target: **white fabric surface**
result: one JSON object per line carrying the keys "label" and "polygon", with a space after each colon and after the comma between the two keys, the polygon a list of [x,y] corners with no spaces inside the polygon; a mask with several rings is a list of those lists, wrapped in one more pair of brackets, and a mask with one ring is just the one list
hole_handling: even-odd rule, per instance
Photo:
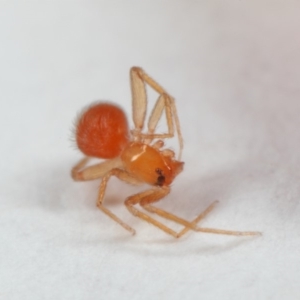
{"label": "white fabric surface", "polygon": [[[300,299],[299,165],[300,161],[300,74],[299,1],[257,1],[0,1],[0,70],[1,106],[0,115],[1,157],[0,210],[0,299],[73,299]],[[131,216],[122,204],[125,197],[140,190],[112,178],[106,196],[108,207],[137,230],[137,235],[133,237],[98,210],[95,205],[99,181],[80,183],[71,181],[69,171],[81,156],[70,139],[73,120],[82,107],[97,99],[112,100],[121,105],[131,118],[131,100],[128,71],[132,65],[140,65],[176,98],[185,144],[183,155],[185,170],[174,182],[171,195],[156,205],[191,220],[216,198],[221,204],[203,221],[202,226],[238,230],[258,230],[264,232],[261,238],[241,238],[191,232],[181,239],[176,240],[146,223]],[[182,228],[168,222],[175,229]]]}

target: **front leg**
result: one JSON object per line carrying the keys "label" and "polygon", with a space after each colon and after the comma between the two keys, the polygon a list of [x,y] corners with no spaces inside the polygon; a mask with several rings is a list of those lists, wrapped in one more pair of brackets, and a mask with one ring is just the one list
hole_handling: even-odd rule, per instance
{"label": "front leg", "polygon": [[[144,140],[148,145],[153,139],[160,138],[172,138],[174,135],[174,129],[173,122],[174,122],[178,137],[180,149],[179,158],[180,159],[183,146],[183,142],[178,115],[174,99],[152,78],[139,67],[132,67],[130,71],[131,85],[132,96],[133,120],[135,128],[132,133],[136,141]],[[144,125],[147,107],[147,101],[146,84],[156,91],[159,95],[158,99],[151,113],[148,123],[148,133],[142,133]],[[165,111],[168,130],[168,133],[159,134],[155,134],[155,129],[162,115],[164,109]]]}
{"label": "front leg", "polygon": [[144,197],[139,203],[143,208],[150,212],[155,213],[160,216],[166,219],[173,221],[186,227],[193,230],[198,230],[198,227],[196,227],[197,222],[201,220],[200,219],[194,224],[186,220],[171,213],[153,206],[151,204],[159,201],[170,193],[170,187],[164,187],[155,189],[152,195],[147,197]]}
{"label": "front leg", "polygon": [[146,199],[145,204],[141,205],[147,210],[169,220],[179,223],[186,226],[178,235],[180,237],[190,230],[193,230],[199,232],[217,234],[225,235],[242,236],[254,236],[261,235],[261,232],[247,231],[236,231],[220,229],[212,228],[208,228],[196,227],[197,223],[201,220],[205,218],[213,209],[218,202],[218,201],[213,202],[210,206],[190,223],[176,216],[154,206],[150,205],[150,203],[155,202],[150,199]]}
{"label": "front leg", "polygon": [[[177,238],[181,237],[185,232],[184,230],[178,233],[173,230],[167,226],[135,208],[134,205],[139,204],[144,207],[147,203],[156,202],[160,200],[164,197],[170,192],[170,188],[162,188],[158,189],[152,189],[132,196],[126,199],[125,204],[127,208],[133,215],[142,219],[155,226],[161,230],[174,237]],[[172,216],[172,220],[183,225],[195,230],[198,228],[195,225],[187,221],[167,212],[165,212],[168,216]]]}
{"label": "front leg", "polygon": [[[201,213],[187,226],[179,232],[178,237],[180,237],[187,233],[190,229],[194,230],[199,231],[199,228],[195,226],[208,215],[219,201],[214,201],[210,206],[206,208],[206,210]],[[184,225],[186,221],[182,219],[177,217],[176,216],[156,207],[153,206],[149,204],[147,204],[143,206],[146,210],[152,213],[156,213],[158,215],[162,217]]]}

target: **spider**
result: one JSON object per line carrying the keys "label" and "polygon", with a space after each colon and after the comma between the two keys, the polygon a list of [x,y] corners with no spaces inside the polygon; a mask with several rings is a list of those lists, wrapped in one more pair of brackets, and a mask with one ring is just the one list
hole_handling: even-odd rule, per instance
{"label": "spider", "polygon": [[[150,223],[175,238],[179,238],[189,231],[241,236],[249,236],[261,234],[257,232],[245,232],[208,228],[200,228],[196,224],[205,217],[214,207],[217,201],[211,204],[205,211],[200,214],[191,222],[152,205],[167,196],[170,192],[170,185],[178,174],[182,171],[184,163],[180,160],[183,147],[183,140],[174,99],[153,79],[138,67],[132,67],[130,71],[132,98],[132,109],[134,128],[130,132],[125,114],[121,108],[114,104],[105,102],[100,102],[92,105],[85,110],[78,119],[75,131],[77,146],[86,156],[74,166],[71,172],[72,178],[76,181],[84,181],[102,178],[96,206],[104,213],[134,235],[135,230],[110,211],[104,204],[104,198],[107,184],[111,176],[115,176],[121,180],[131,184],[139,184],[146,183],[152,188],[129,197],[125,201],[125,205],[129,212],[145,221]],[[146,84],[160,95],[149,117],[146,134],[143,130],[144,128],[147,106]],[[138,204],[149,212],[183,225],[183,229],[178,233],[134,206]],[[164,148],[164,139],[174,137],[175,130],[179,141],[179,154],[176,160],[174,151]],[[167,133],[156,133],[157,122],[161,119],[164,111],[167,124]],[[91,157],[107,159],[97,164],[86,166]]]}

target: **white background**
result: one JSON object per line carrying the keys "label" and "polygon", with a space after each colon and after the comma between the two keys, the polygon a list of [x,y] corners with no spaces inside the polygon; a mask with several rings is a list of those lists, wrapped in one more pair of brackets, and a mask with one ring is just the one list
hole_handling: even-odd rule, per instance
{"label": "white background", "polygon": [[[300,299],[300,190],[299,186],[300,140],[300,1],[29,1],[0,1],[0,134],[1,148],[0,215],[0,299],[131,299]],[[249,238],[221,236],[191,232],[181,239],[176,240],[148,224],[130,215],[123,205],[125,197],[136,192],[137,188],[112,179],[107,192],[107,206],[138,231],[134,237],[95,208],[99,181],[80,183],[73,182],[69,174],[71,167],[82,157],[72,141],[72,125],[79,110],[94,100],[112,100],[121,105],[131,117],[131,99],[129,81],[129,68],[134,65],[141,66],[176,98],[185,144],[183,156],[185,170],[174,182],[171,195],[156,205],[191,220],[217,198],[221,204],[203,221],[202,226],[238,230],[258,230],[263,232],[263,237]],[[180,226],[168,223],[173,228],[179,230]]]}

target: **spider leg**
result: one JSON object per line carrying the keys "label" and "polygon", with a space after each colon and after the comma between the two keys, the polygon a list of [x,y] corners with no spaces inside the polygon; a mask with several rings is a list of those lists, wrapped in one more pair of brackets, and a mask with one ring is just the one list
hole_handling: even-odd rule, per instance
{"label": "spider leg", "polygon": [[[211,205],[207,207],[205,211],[204,211],[194,219],[191,223],[191,224],[195,225],[202,220],[213,210],[215,206],[219,201],[214,201]],[[180,237],[188,232],[190,229],[189,227],[185,227],[179,234],[179,238]]]}
{"label": "spider leg", "polygon": [[[163,198],[170,192],[170,188],[162,188],[158,189],[152,189],[139,193],[135,195],[131,196],[125,200],[125,205],[130,212],[135,216],[140,218],[148,222],[157,227],[168,234],[174,236],[172,237],[178,238],[182,236],[185,232],[182,233],[182,231],[178,233],[150,216],[138,210],[134,205],[139,204],[143,207],[145,207],[146,203],[156,202]],[[189,227],[194,230],[198,229],[195,224],[193,224],[187,221],[169,213],[165,212],[169,216],[173,216],[169,218],[176,222],[184,225]]]}
{"label": "spider leg", "polygon": [[75,181],[79,181],[81,177],[80,170],[83,169],[90,159],[89,157],[85,157],[81,159],[71,170],[71,176]]}
{"label": "spider leg", "polygon": [[85,157],[81,160],[72,168],[71,173],[72,178],[76,181],[85,181],[92,180],[103,177],[106,173],[110,171],[111,169],[121,167],[122,163],[119,157],[101,162],[97,164],[84,168],[85,166],[88,162],[90,158],[89,157]]}
{"label": "spider leg", "polygon": [[[170,138],[174,136],[174,128],[173,123],[174,121],[178,137],[180,149],[179,154],[179,161],[180,159],[183,147],[183,140],[180,128],[180,125],[174,100],[162,87],[139,67],[132,67],[130,72],[132,96],[133,118],[135,128],[132,132],[136,141],[144,140],[145,143],[149,144],[153,139],[160,138]],[[144,126],[145,118],[147,107],[147,103],[146,84],[153,88],[159,95],[158,99],[153,109],[148,122],[148,133],[141,133]],[[161,118],[164,109],[165,109],[168,131],[168,133],[160,134],[154,134],[158,122]]]}
{"label": "spider leg", "polygon": [[156,149],[158,150],[162,148],[164,145],[164,144],[163,140],[158,140],[154,142],[151,146]]}
{"label": "spider leg", "polygon": [[140,133],[144,126],[145,116],[146,116],[147,104],[147,100],[146,87],[144,82],[140,74],[141,73],[136,70],[141,70],[138,68],[131,68],[130,73],[131,86],[132,98],[132,113],[135,129],[134,133],[136,134],[133,136],[139,138],[138,134]]}
{"label": "spider leg", "polygon": [[[191,225],[195,226],[202,220],[213,210],[215,206],[219,201],[214,201],[211,205],[207,207],[205,211],[204,211],[195,218],[191,223]],[[150,212],[155,213],[167,219],[172,220],[176,222],[173,217],[169,218],[169,213],[161,209],[159,209],[149,204],[148,205],[144,205],[144,207],[146,210]],[[187,233],[192,228],[189,226],[187,226],[179,232],[178,236],[180,237]],[[199,229],[193,229],[197,231]]]}
{"label": "spider leg", "polygon": [[168,219],[185,226],[185,228],[178,234],[178,238],[183,235],[191,229],[195,231],[200,232],[219,234],[227,235],[242,236],[249,236],[260,235],[260,232],[246,231],[245,232],[241,231],[224,230],[222,229],[196,227],[197,223],[201,220],[205,218],[208,213],[210,213],[218,202],[218,201],[213,202],[210,206],[195,219],[191,223],[184,220],[170,213],[158,208],[148,204],[156,201],[150,201],[153,199],[145,199],[143,203],[139,203],[148,211],[154,213],[164,218]]}
{"label": "spider leg", "polygon": [[[162,197],[158,198],[156,194],[158,195],[163,194],[163,198],[164,197],[170,193],[170,187],[161,187],[163,188],[156,189],[153,194],[152,197],[144,197],[139,203],[142,207],[148,211],[156,214],[166,219],[171,220],[177,223],[185,226],[191,229],[196,230],[197,228],[195,225],[188,221],[173,214],[166,211],[153,206],[150,203],[158,202],[161,198]],[[160,191],[163,190],[163,192]]]}
{"label": "spider leg", "polygon": [[237,231],[227,230],[212,228],[199,228],[194,231],[206,233],[208,233],[225,235],[242,236],[255,236],[262,235],[262,233],[261,232],[251,231]]}
{"label": "spider leg", "polygon": [[101,210],[107,215],[127,230],[134,234],[135,234],[135,230],[121,220],[108,209],[103,205],[103,200],[108,181],[113,174],[115,176],[122,180],[132,184],[139,184],[140,182],[134,178],[130,176],[127,172],[121,169],[117,168],[123,166],[119,158],[108,160],[95,165],[84,168],[88,161],[90,157],[85,157],[76,164],[73,168],[71,174],[74,180],[79,181],[83,181],[96,179],[102,177],[102,181],[100,186],[97,203],[97,207]]}
{"label": "spider leg", "polygon": [[134,184],[138,184],[141,182],[136,179],[132,177],[125,171],[121,169],[116,168],[111,170],[102,178],[102,180],[99,191],[97,203],[97,207],[101,210],[112,219],[119,224],[124,228],[129,231],[133,234],[135,234],[135,230],[119,218],[103,205],[103,202],[106,189],[108,181],[112,175],[116,176],[119,179],[128,183]]}
{"label": "spider leg", "polygon": [[[172,108],[171,104],[172,102],[172,98],[167,94],[165,93],[160,95],[152,111],[148,121],[148,133],[144,134],[141,134],[142,138],[147,138],[151,141],[155,138],[172,138],[174,135],[173,121]],[[164,109],[165,109],[168,131],[168,133],[164,134],[156,134],[154,133],[158,122],[161,118]]]}

